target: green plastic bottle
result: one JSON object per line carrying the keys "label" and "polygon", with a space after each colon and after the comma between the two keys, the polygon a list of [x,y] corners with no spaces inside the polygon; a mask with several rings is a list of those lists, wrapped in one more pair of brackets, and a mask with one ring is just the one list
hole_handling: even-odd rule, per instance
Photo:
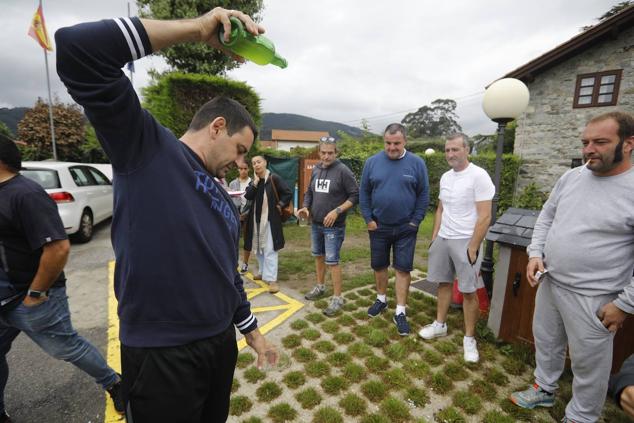
{"label": "green plastic bottle", "polygon": [[224,29],[221,25],[218,35],[220,42],[227,48],[237,55],[260,65],[273,64],[282,68],[287,68],[287,61],[275,52],[275,47],[272,41],[261,35],[255,36],[246,31],[241,21],[235,17],[230,17],[231,27],[230,41],[226,42],[224,38]]}

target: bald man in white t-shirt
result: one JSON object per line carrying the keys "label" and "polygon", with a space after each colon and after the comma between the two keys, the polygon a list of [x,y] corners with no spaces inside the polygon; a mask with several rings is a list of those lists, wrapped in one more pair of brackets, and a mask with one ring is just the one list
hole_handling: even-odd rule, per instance
{"label": "bald man in white t-shirt", "polygon": [[465,334],[463,342],[465,362],[479,362],[479,355],[475,339],[475,325],[479,316],[479,305],[476,293],[478,277],[481,261],[479,249],[490,223],[492,199],[495,193],[495,188],[488,173],[483,169],[469,162],[469,143],[466,135],[458,133],[448,137],[445,146],[445,157],[452,169],[444,173],[440,181],[439,203],[436,212],[431,244],[428,256],[428,281],[438,284],[437,316],[435,321],[420,330],[419,335],[424,339],[431,339],[447,335],[446,319],[452,296],[452,283],[456,276],[458,280],[458,289],[464,296],[463,307],[465,326]]}

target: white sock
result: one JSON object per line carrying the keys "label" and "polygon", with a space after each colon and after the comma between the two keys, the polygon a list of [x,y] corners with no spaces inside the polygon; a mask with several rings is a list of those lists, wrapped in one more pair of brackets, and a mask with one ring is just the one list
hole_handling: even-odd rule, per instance
{"label": "white sock", "polygon": [[475,341],[475,337],[471,336],[464,336],[464,340]]}
{"label": "white sock", "polygon": [[398,305],[397,303],[396,310],[396,315],[403,314],[405,315],[406,313],[406,306],[404,305]]}
{"label": "white sock", "polygon": [[317,285],[318,289],[323,290],[325,290],[325,284],[321,284],[317,283]]}
{"label": "white sock", "polygon": [[444,322],[439,322],[436,320],[433,322],[438,326],[444,327],[447,324]]}
{"label": "white sock", "polygon": [[382,302],[385,303],[387,302],[386,296],[384,293],[383,295],[377,294],[377,299]]}

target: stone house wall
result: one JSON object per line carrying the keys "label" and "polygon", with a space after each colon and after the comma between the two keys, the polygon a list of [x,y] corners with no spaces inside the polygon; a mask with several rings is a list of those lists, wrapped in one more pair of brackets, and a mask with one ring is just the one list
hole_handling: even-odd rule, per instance
{"label": "stone house wall", "polygon": [[[600,42],[569,59],[535,76],[534,82],[526,83],[530,91],[530,102],[525,114],[518,119],[514,149],[514,153],[522,158],[523,162],[518,180],[517,193],[530,182],[535,182],[541,191],[549,192],[559,177],[570,168],[572,159],[582,157],[580,137],[587,121],[594,116],[611,111],[618,110],[634,113],[634,27],[619,33],[618,38]],[[577,75],[603,71],[622,69],[622,77],[616,106],[582,108],[572,109]]]}

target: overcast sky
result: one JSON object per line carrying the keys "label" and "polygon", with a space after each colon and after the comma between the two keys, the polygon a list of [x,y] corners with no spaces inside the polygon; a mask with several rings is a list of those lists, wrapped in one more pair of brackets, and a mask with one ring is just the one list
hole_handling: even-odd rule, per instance
{"label": "overcast sky", "polygon": [[[359,126],[364,117],[374,132],[381,132],[387,123],[401,120],[406,114],[438,98],[452,98],[458,102],[459,123],[469,135],[494,132],[494,126],[482,112],[481,103],[484,87],[489,83],[576,35],[582,26],[596,23],[596,19],[620,0],[541,0],[514,2],[499,0],[394,1],[352,0],[341,1],[266,0],[261,22],[279,52],[290,64],[286,69],[249,63],[229,73],[228,77],[247,82],[261,96],[263,112],[292,113]],[[32,106],[38,97],[47,97],[44,58],[40,46],[26,34],[38,2],[34,0],[1,0],[0,26],[4,35],[0,42],[0,107]],[[51,38],[56,29],[79,22],[127,15],[128,1],[121,0],[44,0],[44,15]],[[161,58],[149,57],[137,61],[134,82],[137,91],[148,83],[147,69],[166,69]],[[55,72],[55,55],[49,54],[52,90],[63,102],[71,101]],[[132,15],[136,14],[136,4],[131,2]]]}

